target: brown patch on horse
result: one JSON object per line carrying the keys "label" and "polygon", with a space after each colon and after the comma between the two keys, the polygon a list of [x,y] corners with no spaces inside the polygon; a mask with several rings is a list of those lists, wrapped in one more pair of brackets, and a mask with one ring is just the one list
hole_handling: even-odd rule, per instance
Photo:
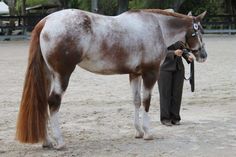
{"label": "brown patch on horse", "polygon": [[124,73],[128,73],[132,70],[126,66],[126,65],[128,58],[128,52],[126,52],[125,48],[122,47],[120,42],[116,42],[111,45],[108,45],[108,41],[107,40],[103,40],[100,48],[102,53],[103,58],[107,58],[106,59],[111,61],[112,63],[116,63],[116,67],[117,73],[123,74]]}
{"label": "brown patch on horse", "polygon": [[[155,69],[147,69],[147,71],[143,72],[142,76],[143,80],[143,83],[145,87],[147,90],[151,90],[155,84],[157,80],[158,76],[159,66],[155,67],[153,68]],[[144,98],[143,101],[143,105],[146,112],[149,112],[150,103],[151,99],[151,95],[151,94],[147,96],[149,97]]]}
{"label": "brown patch on horse", "polygon": [[16,132],[16,139],[23,143],[37,143],[44,140],[46,138],[47,130],[48,110],[47,97],[48,89],[46,73],[46,66],[41,53],[39,39],[40,34],[45,24],[45,20],[43,20],[37,24],[32,33],[29,54],[28,64],[23,91],[19,112],[17,123]]}
{"label": "brown patch on horse", "polygon": [[140,42],[139,46],[138,44],[138,50],[142,52],[146,51],[145,50],[145,46],[143,42]]}
{"label": "brown patch on horse", "polygon": [[47,42],[51,40],[50,39],[49,36],[47,32],[44,32],[42,35],[43,39]]}
{"label": "brown patch on horse", "polygon": [[193,38],[192,34],[195,33],[194,30],[189,30],[188,32],[187,30],[186,38],[186,42],[188,45],[190,49],[196,47],[198,43],[198,39],[197,36],[194,36]]}
{"label": "brown patch on horse", "polygon": [[178,29],[182,27],[183,27],[184,30],[186,28],[184,27],[182,26],[187,26],[189,28],[193,27],[192,26],[192,21],[187,20],[183,19],[179,20],[181,19],[169,19],[167,24],[172,28],[174,29]]}
{"label": "brown patch on horse", "polygon": [[51,114],[53,112],[58,111],[61,103],[61,95],[57,94],[53,91],[50,95],[48,99],[48,102],[50,109]]}
{"label": "brown patch on horse", "polygon": [[83,19],[83,29],[87,32],[92,32],[91,21],[90,17],[89,16],[85,14],[86,15],[82,15],[84,16]]}
{"label": "brown patch on horse", "polygon": [[62,89],[65,90],[67,87],[69,78],[71,74],[75,68],[76,65],[80,62],[83,50],[82,49],[78,49],[77,44],[77,42],[71,37],[67,37],[69,36],[63,38],[61,38],[56,45],[57,45],[52,51],[52,52],[48,57],[47,59],[49,64],[53,69],[55,71],[59,74],[60,74],[61,77],[60,77],[62,85]]}

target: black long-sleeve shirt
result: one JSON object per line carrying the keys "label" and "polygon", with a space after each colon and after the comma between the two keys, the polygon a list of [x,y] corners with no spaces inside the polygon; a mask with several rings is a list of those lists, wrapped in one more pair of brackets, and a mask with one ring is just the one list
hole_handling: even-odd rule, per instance
{"label": "black long-sleeve shirt", "polygon": [[[172,71],[183,70],[184,68],[183,62],[182,61],[182,57],[177,56],[173,53],[168,53],[165,59],[165,60],[161,66],[161,70],[166,71]],[[179,49],[183,49],[183,47],[177,47],[177,45],[175,44],[172,45],[167,48],[170,51]],[[185,52],[182,55],[187,62],[189,63],[188,60],[189,54]]]}

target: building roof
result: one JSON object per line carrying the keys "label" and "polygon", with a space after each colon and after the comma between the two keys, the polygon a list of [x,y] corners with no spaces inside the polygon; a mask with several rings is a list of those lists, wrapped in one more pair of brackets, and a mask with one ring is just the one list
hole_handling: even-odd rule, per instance
{"label": "building roof", "polygon": [[9,14],[9,9],[8,4],[7,6],[4,2],[0,2],[0,14]]}

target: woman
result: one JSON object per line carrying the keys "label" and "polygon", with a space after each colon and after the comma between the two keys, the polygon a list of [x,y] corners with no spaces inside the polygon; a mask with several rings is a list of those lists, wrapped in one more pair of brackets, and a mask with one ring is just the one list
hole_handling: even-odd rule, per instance
{"label": "woman", "polygon": [[189,63],[193,61],[193,57],[189,54],[182,50],[185,48],[184,42],[179,41],[169,47],[168,46],[168,50],[175,50],[174,53],[170,53],[167,55],[165,60],[160,69],[160,77],[158,81],[159,92],[160,96],[160,119],[162,124],[168,126],[175,125],[179,125],[181,120],[180,113],[180,109],[182,97],[183,84],[184,80],[184,67],[181,56],[183,56],[186,60]]}

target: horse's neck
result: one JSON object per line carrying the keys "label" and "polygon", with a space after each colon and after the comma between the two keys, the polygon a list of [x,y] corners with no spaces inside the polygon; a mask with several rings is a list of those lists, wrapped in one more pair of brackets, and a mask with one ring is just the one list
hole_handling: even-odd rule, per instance
{"label": "horse's neck", "polygon": [[162,31],[165,43],[167,47],[178,41],[182,41],[185,42],[185,36],[186,32],[190,26],[190,24],[189,20],[185,20],[177,17],[162,15],[163,14],[159,14],[158,17],[159,21]]}

